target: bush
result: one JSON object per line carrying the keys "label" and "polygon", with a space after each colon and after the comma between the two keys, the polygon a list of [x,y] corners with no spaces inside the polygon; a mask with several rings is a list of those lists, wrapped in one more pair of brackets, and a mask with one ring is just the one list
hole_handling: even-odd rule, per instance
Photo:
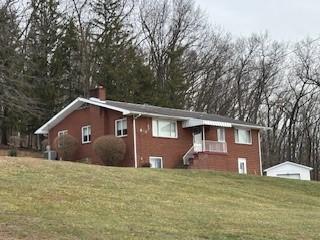
{"label": "bush", "polygon": [[17,149],[14,147],[12,148],[10,148],[8,152],[8,156],[13,157],[17,157],[18,153]]}
{"label": "bush", "polygon": [[72,136],[68,134],[63,135],[59,136],[54,140],[54,146],[59,156],[62,160],[68,161],[72,161],[76,160],[74,158],[75,154],[79,147],[79,144],[77,140]]}
{"label": "bush", "polygon": [[93,148],[95,152],[100,158],[103,162],[104,164],[108,165],[115,166],[119,164],[119,162],[123,160],[126,152],[126,146],[124,142],[121,138],[116,137],[112,135],[108,135],[106,136],[102,136],[95,140],[93,144]]}

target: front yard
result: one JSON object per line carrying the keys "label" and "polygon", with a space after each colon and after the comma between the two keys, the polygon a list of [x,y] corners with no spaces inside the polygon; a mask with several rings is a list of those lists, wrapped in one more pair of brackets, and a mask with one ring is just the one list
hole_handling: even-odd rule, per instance
{"label": "front yard", "polygon": [[143,239],[244,239],[248,240],[293,239],[320,239],[320,183],[227,174],[184,170],[164,170],[112,168],[65,162],[53,162],[28,158],[24,159],[0,157],[0,239]]}

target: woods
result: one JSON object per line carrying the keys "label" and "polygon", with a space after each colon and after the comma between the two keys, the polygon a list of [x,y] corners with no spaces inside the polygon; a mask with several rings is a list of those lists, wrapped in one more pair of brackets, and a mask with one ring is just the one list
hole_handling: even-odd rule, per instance
{"label": "woods", "polygon": [[43,123],[78,96],[87,97],[89,89],[100,83],[107,87],[108,99],[203,111],[225,115],[238,119],[270,127],[272,130],[263,132],[263,150],[264,168],[283,161],[292,161],[308,165],[315,169],[313,178],[319,180],[320,161],[319,157],[320,145],[320,109],[319,105],[320,93],[320,44],[319,39],[309,39],[296,43],[286,43],[274,41],[265,34],[253,34],[249,37],[236,38],[222,29],[210,24],[202,10],[198,8],[193,0],[150,0],[144,1],[122,0],[75,0],[69,1],[47,0],[32,0],[23,3],[19,1],[2,0],[0,7],[0,122],[1,144],[8,144],[10,133],[30,135]]}

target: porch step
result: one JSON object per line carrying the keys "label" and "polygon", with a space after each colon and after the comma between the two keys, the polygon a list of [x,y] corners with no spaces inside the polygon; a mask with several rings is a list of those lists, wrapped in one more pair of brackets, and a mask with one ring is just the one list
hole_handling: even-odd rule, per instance
{"label": "porch step", "polygon": [[193,156],[188,159],[189,165],[188,163],[187,168],[189,168],[194,164],[194,160],[195,162],[198,158],[199,154],[198,153],[194,153]]}

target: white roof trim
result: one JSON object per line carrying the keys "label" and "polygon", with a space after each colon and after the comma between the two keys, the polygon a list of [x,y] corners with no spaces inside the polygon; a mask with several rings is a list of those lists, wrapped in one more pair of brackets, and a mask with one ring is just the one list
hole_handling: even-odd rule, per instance
{"label": "white roof trim", "polygon": [[51,128],[55,126],[59,123],[72,112],[79,108],[83,103],[86,103],[106,108],[121,112],[125,115],[129,114],[131,112],[129,111],[124,109],[111,106],[106,104],[102,101],[98,101],[91,99],[90,100],[83,98],[77,98],[66,107],[59,112],[54,116],[46,123],[37,130],[36,130],[35,134],[47,134]]}
{"label": "white roof trim", "polygon": [[232,126],[236,128],[238,127],[241,128],[255,129],[262,130],[272,130],[272,128],[268,127],[259,126],[255,125],[248,125],[244,124],[232,123]]}
{"label": "white roof trim", "polygon": [[298,167],[307,169],[311,171],[312,169],[313,171],[313,168],[300,164],[295,163],[293,162],[287,161],[276,165],[264,170],[264,172],[266,172],[282,166],[285,165],[289,164],[290,165]]}
{"label": "white roof trim", "polygon": [[54,116],[46,123],[37,130],[36,130],[35,134],[47,134],[49,129],[56,123],[54,122],[59,122],[65,118],[65,116],[66,116],[77,108],[81,106],[82,105],[78,103],[81,103],[80,98],[78,98],[76,99]]}

